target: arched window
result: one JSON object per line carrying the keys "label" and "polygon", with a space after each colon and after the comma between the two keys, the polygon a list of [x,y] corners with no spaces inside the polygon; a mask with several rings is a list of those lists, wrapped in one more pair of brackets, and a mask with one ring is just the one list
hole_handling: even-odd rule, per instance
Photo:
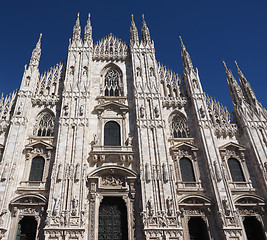
{"label": "arched window", "polygon": [[113,121],[110,121],[106,123],[104,127],[104,145],[107,146],[119,146],[121,145],[121,141],[120,126],[117,122]]}
{"label": "arched window", "polygon": [[182,180],[184,182],[195,182],[195,178],[192,164],[191,160],[187,158],[181,158],[179,162],[180,162],[180,168]]}
{"label": "arched window", "polygon": [[171,133],[173,138],[187,138],[188,136],[188,131],[189,133],[187,122],[185,118],[182,116],[177,114],[175,115],[174,115],[172,119],[170,129],[171,127]]}
{"label": "arched window", "polygon": [[237,159],[231,158],[228,160],[228,164],[230,172],[232,177],[232,181],[235,182],[245,182],[244,173],[243,175],[242,169],[240,163]]}
{"label": "arched window", "polygon": [[114,97],[122,96],[122,89],[120,85],[121,83],[121,75],[118,70],[110,68],[106,73],[104,77],[104,95],[107,96],[116,96]]}
{"label": "arched window", "polygon": [[37,125],[36,126],[34,135],[41,136],[53,136],[54,134],[54,119],[53,115],[48,112],[44,112],[40,114],[37,121]]}
{"label": "arched window", "polygon": [[43,173],[45,161],[43,157],[37,156],[39,157],[36,157],[32,159],[32,163],[30,172],[29,181],[42,181],[43,175]]}

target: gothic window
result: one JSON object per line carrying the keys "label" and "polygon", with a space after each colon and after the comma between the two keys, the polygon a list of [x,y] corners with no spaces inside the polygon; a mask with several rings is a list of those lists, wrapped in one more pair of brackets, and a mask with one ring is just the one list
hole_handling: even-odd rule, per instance
{"label": "gothic window", "polygon": [[32,163],[30,172],[29,181],[42,181],[44,168],[45,161],[43,157],[38,156],[32,159]]}
{"label": "gothic window", "polygon": [[193,167],[191,160],[187,158],[181,158],[179,162],[180,162],[180,168],[182,180],[184,182],[195,182],[195,179]]}
{"label": "gothic window", "polygon": [[116,69],[110,68],[106,73],[104,77],[104,95],[107,96],[116,96],[114,97],[122,96],[122,89],[120,85],[121,83],[120,78],[121,80],[121,74]]}
{"label": "gothic window", "polygon": [[117,122],[113,121],[110,121],[106,123],[104,127],[104,145],[107,146],[119,146],[121,145],[121,141],[120,126]]}
{"label": "gothic window", "polygon": [[231,158],[228,160],[228,164],[230,172],[232,177],[232,181],[235,182],[245,182],[244,174],[243,173],[240,163],[237,159]]}
{"label": "gothic window", "polygon": [[175,138],[187,138],[188,136],[188,127],[186,119],[182,116],[177,114],[173,116],[171,123],[171,129],[172,137]]}
{"label": "gothic window", "polygon": [[38,136],[53,136],[54,132],[54,117],[48,112],[43,112],[39,117],[39,119],[37,123],[37,129],[35,134]]}

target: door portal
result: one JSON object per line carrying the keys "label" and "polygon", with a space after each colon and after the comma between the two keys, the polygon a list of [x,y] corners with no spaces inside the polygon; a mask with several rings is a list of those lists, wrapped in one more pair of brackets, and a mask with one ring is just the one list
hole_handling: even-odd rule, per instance
{"label": "door portal", "polygon": [[190,240],[209,240],[209,238],[206,224],[204,221],[201,217],[191,217],[188,223],[189,230]]}
{"label": "door portal", "polygon": [[98,239],[101,240],[128,240],[128,234],[127,213],[127,209],[124,202],[122,198],[118,197],[104,197],[100,205],[99,212],[99,222]]}
{"label": "door portal", "polygon": [[23,219],[19,222],[17,232],[16,240],[35,240],[36,238],[37,222],[34,217],[30,216],[26,216],[28,217],[23,217]]}
{"label": "door portal", "polygon": [[256,219],[257,218],[253,216],[251,217],[245,217],[245,220],[243,222],[245,230],[247,237],[248,240],[266,240],[261,223]]}

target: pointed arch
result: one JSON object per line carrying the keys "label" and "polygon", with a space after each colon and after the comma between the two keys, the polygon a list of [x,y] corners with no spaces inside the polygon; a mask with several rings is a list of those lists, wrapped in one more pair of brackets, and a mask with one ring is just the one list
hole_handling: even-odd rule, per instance
{"label": "pointed arch", "polygon": [[173,113],[172,113],[169,119],[170,129],[171,134],[172,138],[188,138],[189,136],[189,129],[187,120],[185,116],[181,113],[177,111]]}
{"label": "pointed arch", "polygon": [[124,95],[123,92],[123,88],[122,77],[123,75],[121,69],[116,65],[112,63],[111,63],[106,66],[103,69],[101,73],[103,85],[103,95],[107,97],[119,97]]}
{"label": "pointed arch", "polygon": [[36,119],[36,124],[34,130],[33,135],[41,137],[48,136],[53,136],[54,134],[55,117],[52,111],[48,109],[45,110],[39,113]]}

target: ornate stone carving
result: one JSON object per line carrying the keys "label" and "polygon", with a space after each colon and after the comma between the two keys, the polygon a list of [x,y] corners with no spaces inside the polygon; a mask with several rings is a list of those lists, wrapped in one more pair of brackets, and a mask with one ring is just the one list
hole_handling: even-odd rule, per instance
{"label": "ornate stone carving", "polygon": [[101,179],[101,185],[104,186],[123,186],[125,185],[125,181],[123,177],[122,176],[114,175],[108,175],[106,176],[102,176]]}

